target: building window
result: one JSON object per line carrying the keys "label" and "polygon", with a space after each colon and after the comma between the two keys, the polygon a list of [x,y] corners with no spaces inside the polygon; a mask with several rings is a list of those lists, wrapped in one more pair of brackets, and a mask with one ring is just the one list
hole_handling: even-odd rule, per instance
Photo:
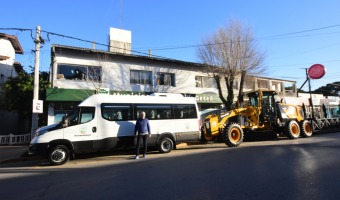
{"label": "building window", "polygon": [[197,76],[195,77],[196,87],[203,88],[203,76]]}
{"label": "building window", "polygon": [[147,84],[151,85],[152,81],[152,72],[150,71],[131,70],[130,73],[130,83],[133,84]]}
{"label": "building window", "polygon": [[234,89],[238,90],[239,88],[239,84],[237,80],[234,80],[233,85],[233,89]]}
{"label": "building window", "polygon": [[101,67],[95,66],[86,66],[66,65],[58,65],[58,69],[57,78],[58,79],[77,80],[90,81],[100,82],[101,80],[102,75],[102,71]]}
{"label": "building window", "polygon": [[285,92],[288,93],[295,93],[296,90],[295,85],[294,83],[286,82],[284,84],[285,88]]}
{"label": "building window", "polygon": [[214,88],[215,82],[214,78],[213,77],[199,76],[195,76],[195,79],[196,87],[203,88]]}
{"label": "building window", "polygon": [[163,73],[159,72],[158,74],[157,72],[156,84],[158,85],[162,85],[171,86],[175,87],[175,75],[171,73]]}

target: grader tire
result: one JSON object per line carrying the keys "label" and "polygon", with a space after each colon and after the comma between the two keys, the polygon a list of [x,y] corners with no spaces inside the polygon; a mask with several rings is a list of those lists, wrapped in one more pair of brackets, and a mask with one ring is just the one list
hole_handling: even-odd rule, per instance
{"label": "grader tire", "polygon": [[232,124],[227,125],[224,130],[223,137],[225,144],[230,147],[235,147],[239,146],[242,142],[244,138],[244,134],[242,129],[239,124],[234,123],[230,123]]}
{"label": "grader tire", "polygon": [[311,137],[313,133],[312,130],[311,124],[310,121],[306,120],[304,120],[298,125],[300,125],[301,135],[301,136],[305,138],[310,137]]}
{"label": "grader tire", "polygon": [[204,144],[212,143],[214,142],[214,138],[213,136],[209,136],[205,134],[204,128],[202,125],[201,130],[201,142]]}
{"label": "grader tire", "polygon": [[300,128],[298,124],[295,120],[290,120],[292,121],[287,122],[285,126],[285,131],[284,129],[286,136],[290,139],[297,139],[300,135]]}

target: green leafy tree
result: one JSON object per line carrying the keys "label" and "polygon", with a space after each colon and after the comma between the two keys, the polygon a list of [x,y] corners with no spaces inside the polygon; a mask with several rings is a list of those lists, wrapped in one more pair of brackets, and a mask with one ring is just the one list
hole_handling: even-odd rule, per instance
{"label": "green leafy tree", "polygon": [[[0,107],[2,110],[15,111],[19,112],[21,118],[25,119],[29,118],[31,122],[32,112],[32,108],[34,85],[34,69],[30,66],[32,72],[29,73],[25,71],[21,71],[17,77],[13,77],[9,78],[7,82],[5,82],[1,90]],[[39,77],[39,97],[41,100],[45,100],[46,94],[46,89],[50,86],[48,81],[49,77],[49,72],[40,72]],[[44,114],[39,115],[39,126],[46,125],[47,118],[47,114],[46,110],[47,108],[44,103]]]}
{"label": "green leafy tree", "polygon": [[340,82],[332,82],[334,83],[329,83],[325,86],[320,87],[313,92],[317,93],[320,93],[324,95],[325,96],[339,96],[340,94]]}

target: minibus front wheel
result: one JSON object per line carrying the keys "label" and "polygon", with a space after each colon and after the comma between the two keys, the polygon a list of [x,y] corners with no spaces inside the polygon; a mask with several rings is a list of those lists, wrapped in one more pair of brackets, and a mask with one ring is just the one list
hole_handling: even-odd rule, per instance
{"label": "minibus front wheel", "polygon": [[69,161],[70,157],[70,152],[68,148],[66,146],[62,145],[58,145],[56,146],[51,148],[51,149],[48,154],[48,158],[49,162],[53,165],[62,165]]}

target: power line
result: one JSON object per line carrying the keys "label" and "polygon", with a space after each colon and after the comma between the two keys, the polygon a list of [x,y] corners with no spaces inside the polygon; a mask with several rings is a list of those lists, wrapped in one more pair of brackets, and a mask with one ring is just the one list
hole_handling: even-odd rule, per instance
{"label": "power line", "polygon": [[[267,40],[272,39],[278,39],[276,38],[282,39],[283,36],[287,36],[294,35],[302,33],[310,32],[320,30],[332,28],[340,26],[340,24],[335,24],[337,25],[334,25],[323,27],[305,30],[288,33],[271,36],[261,37],[263,38],[252,39],[255,41]],[[212,43],[208,44],[190,45],[176,46],[170,47],[172,46],[168,47],[151,48],[154,50],[169,50],[176,49],[193,48],[208,45],[219,45],[223,44],[239,42],[243,42],[241,39],[240,41],[230,42]],[[147,49],[137,48],[141,51],[145,51],[149,49]],[[296,36],[299,37],[304,37],[302,36]],[[279,38],[280,37],[282,38]]]}
{"label": "power line", "polygon": [[[42,32],[46,33],[49,40],[49,35],[53,35],[61,37],[67,38],[84,42],[90,43],[94,43],[94,44],[103,46],[111,48],[111,47],[114,48],[123,50],[127,50],[128,49],[117,47],[111,46],[106,44],[95,42],[83,39],[71,36],[69,36],[52,32],[42,30],[41,32]],[[137,54],[146,55],[148,56],[150,54],[146,53],[140,52],[139,51],[131,50],[131,52],[133,52]],[[153,57],[165,59],[171,59],[169,58],[163,57],[161,56],[153,55]]]}
{"label": "power line", "polygon": [[30,31],[31,33],[31,37],[34,41],[33,33],[33,29],[18,28],[0,28],[0,30],[10,30],[25,31]]}
{"label": "power line", "polygon": [[[90,43],[94,43],[97,45],[105,46],[111,48],[111,47],[114,48],[123,50],[127,50],[128,49],[117,47],[111,46],[106,44],[95,42],[84,39],[79,38],[71,36],[69,36],[57,33],[41,30],[41,32],[43,32],[47,34],[47,37],[50,42],[50,40],[49,35],[53,35],[66,38],[80,41]],[[33,33],[33,29],[14,28],[0,28],[0,30],[12,30],[25,31],[29,31],[31,32],[31,36],[34,41]],[[139,52],[141,51],[130,50],[131,52],[142,55],[149,56],[149,54],[147,53]],[[173,59],[165,57],[154,55],[152,56],[160,59],[164,59],[173,60]]]}
{"label": "power line", "polygon": [[335,24],[337,25],[334,25],[323,27],[318,28],[310,29],[299,31],[288,33],[276,35],[267,37],[264,38],[266,38],[279,37],[291,35],[298,34],[302,33],[315,31],[320,30],[327,29],[331,28],[338,27],[340,26],[340,24]]}
{"label": "power line", "polygon": [[[255,39],[253,40],[258,40],[275,39],[280,37],[294,35],[302,33],[310,32],[320,30],[332,28],[340,26],[340,24],[336,24],[336,25],[327,26],[323,27],[310,29],[299,31],[271,36]],[[42,30],[41,32],[43,32],[47,34],[48,40],[50,40],[48,35],[53,35],[57,36],[71,39],[89,43],[95,43],[95,44],[111,48],[112,47],[117,49],[126,50],[128,50],[124,48],[114,47],[106,44],[94,42],[89,40],[79,38],[75,37],[47,31]],[[151,48],[154,50],[167,50],[176,49],[193,48],[208,45],[217,45],[226,44],[224,43],[210,43],[212,44],[198,45],[193,45],[173,46],[161,48]],[[19,28],[0,28],[0,30],[11,30],[26,31],[30,31],[32,39],[34,39],[33,36],[33,29]],[[140,51],[133,50],[129,50],[132,52],[137,54],[144,55],[148,56],[150,54],[141,52],[142,51],[148,51],[149,49],[145,50],[138,50]],[[295,64],[291,65],[287,65],[273,66],[275,67],[290,66],[303,65],[307,65],[305,64]],[[163,57],[161,56],[153,55],[154,57],[158,58],[167,59],[171,59],[169,58]],[[326,62],[331,62],[340,61],[340,60],[334,60],[330,61],[323,61]],[[241,42],[243,41],[239,41],[237,42]],[[312,63],[307,63],[310,64]]]}
{"label": "power line", "polygon": [[[288,33],[281,34],[254,39],[259,41],[262,40],[275,39],[280,37],[294,35],[302,33],[310,32],[320,30],[332,28],[340,26],[340,24],[336,24],[336,25],[327,26],[323,27],[310,29],[299,31]],[[151,49],[157,51],[166,50],[180,49],[189,48],[194,48],[207,45],[220,45],[228,43],[234,43],[232,42],[222,42],[220,43],[201,44],[191,45],[175,46],[165,47],[153,48]],[[98,45],[100,45],[108,47],[112,47],[112,46],[105,44],[95,42],[75,37],[56,33],[42,30],[41,32],[43,32],[47,33],[47,37],[49,38],[49,35],[53,35],[62,37],[76,40],[89,43],[94,43]],[[25,31],[29,31],[31,32],[31,36],[34,40],[32,33],[33,35],[33,29],[15,28],[0,28],[0,30],[14,30]],[[131,50],[132,52],[143,55],[148,55],[148,53],[144,53],[140,51],[147,51],[151,48],[146,49],[138,48],[136,48],[140,50],[139,51],[133,50]],[[153,56],[165,59],[170,59],[165,57],[155,55]],[[113,47],[119,49],[126,50],[125,48]],[[237,42],[243,42],[241,41],[234,41]]]}

